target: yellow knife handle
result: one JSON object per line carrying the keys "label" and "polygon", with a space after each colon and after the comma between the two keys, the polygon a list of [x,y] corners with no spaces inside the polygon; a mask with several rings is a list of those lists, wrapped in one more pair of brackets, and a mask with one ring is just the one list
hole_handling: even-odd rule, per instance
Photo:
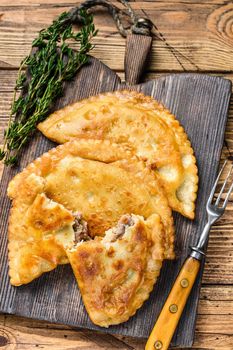
{"label": "yellow knife handle", "polygon": [[185,261],[177,278],[163,307],[159,316],[152,331],[146,344],[145,350],[164,350],[168,349],[170,343],[188,298],[199,271],[201,262],[193,257],[188,257]]}

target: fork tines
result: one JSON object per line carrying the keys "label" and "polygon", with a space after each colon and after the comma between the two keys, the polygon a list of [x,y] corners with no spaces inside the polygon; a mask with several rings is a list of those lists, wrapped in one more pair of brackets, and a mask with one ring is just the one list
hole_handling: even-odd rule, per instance
{"label": "fork tines", "polygon": [[[208,200],[207,205],[208,206],[212,203],[213,199],[216,189],[217,185],[222,174],[229,160],[231,161],[231,159],[227,159],[224,163],[219,173],[212,189]],[[215,203],[212,204],[217,207],[218,207],[220,200],[223,199],[222,196],[224,190],[231,176],[233,167],[232,161],[231,163],[230,169],[229,171],[220,190],[220,191],[216,200]],[[233,189],[233,182],[232,182],[229,189],[227,193],[223,204],[220,208],[225,209],[229,199],[231,193]]]}

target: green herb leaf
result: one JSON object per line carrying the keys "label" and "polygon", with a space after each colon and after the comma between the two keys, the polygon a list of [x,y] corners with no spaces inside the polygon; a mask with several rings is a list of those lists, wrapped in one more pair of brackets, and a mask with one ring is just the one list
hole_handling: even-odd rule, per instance
{"label": "green herb leaf", "polygon": [[4,151],[0,149],[0,160],[3,160],[5,156],[5,152]]}
{"label": "green herb leaf", "polygon": [[[87,54],[93,47],[90,41],[92,37],[97,34],[93,21],[93,16],[88,14],[82,9],[79,13],[82,20],[83,26],[78,33],[73,32],[72,17],[69,12],[62,13],[49,27],[41,30],[38,37],[31,43],[35,51],[31,55],[26,57],[21,63],[16,83],[11,112],[7,128],[4,133],[4,143],[3,148],[0,152],[0,160],[4,160],[5,165],[12,165],[16,163],[20,152],[24,146],[32,136],[36,129],[37,124],[46,118],[52,105],[57,98],[62,95],[63,89],[63,82],[72,79],[83,64],[89,60]],[[73,51],[70,47],[70,40],[76,41],[79,45],[79,51]],[[26,66],[30,77],[28,80],[22,70]],[[17,99],[16,94],[19,90],[22,93]]]}

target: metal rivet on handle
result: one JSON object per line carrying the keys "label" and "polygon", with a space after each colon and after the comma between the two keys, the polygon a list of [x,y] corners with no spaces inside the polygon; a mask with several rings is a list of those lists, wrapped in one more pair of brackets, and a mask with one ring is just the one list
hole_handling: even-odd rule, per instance
{"label": "metal rivet on handle", "polygon": [[170,304],[169,311],[172,313],[176,313],[178,310],[178,306],[176,304],[172,304],[171,306]]}
{"label": "metal rivet on handle", "polygon": [[154,348],[157,350],[158,350],[162,349],[163,345],[161,341],[159,340],[154,343]]}
{"label": "metal rivet on handle", "polygon": [[189,281],[185,278],[183,279],[182,279],[180,283],[183,288],[187,288],[189,285]]}

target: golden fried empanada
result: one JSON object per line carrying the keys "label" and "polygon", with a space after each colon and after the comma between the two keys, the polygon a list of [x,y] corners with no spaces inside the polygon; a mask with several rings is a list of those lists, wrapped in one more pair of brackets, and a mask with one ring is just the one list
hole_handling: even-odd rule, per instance
{"label": "golden fried empanada", "polygon": [[[28,197],[20,196],[15,199],[11,211],[9,223],[9,262],[10,268],[9,272],[11,284],[17,286],[31,282],[35,278],[39,277],[42,273],[53,270],[59,264],[63,264],[68,262],[63,246],[74,239],[73,226],[75,219],[71,212],[66,209],[61,205],[52,201],[43,193],[35,193],[34,200],[32,195],[30,202]],[[33,174],[24,180],[25,188],[29,185],[33,190],[34,181],[38,181]]]}
{"label": "golden fried empanada", "polygon": [[29,165],[11,181],[8,187],[8,195],[13,201],[9,224],[9,257],[11,284],[18,285],[29,282],[46,271],[52,270],[59,264],[67,263],[67,258],[63,246],[74,239],[75,214],[82,213],[84,219],[88,224],[91,237],[101,234],[115,225],[121,216],[126,213],[131,213],[141,215],[146,219],[155,213],[161,216],[161,220],[164,226],[163,242],[166,258],[174,258],[174,232],[173,221],[170,208],[157,180],[155,174],[136,158],[122,145],[113,144],[108,141],[88,140],[76,140],[57,147],[44,154]]}
{"label": "golden fried empanada", "polygon": [[195,158],[189,141],[183,129],[173,115],[166,109],[152,98],[136,92],[130,91],[117,91],[97,96],[75,103],[55,112],[43,122],[38,125],[39,130],[47,137],[59,143],[63,143],[75,138],[83,138],[108,139],[118,143],[128,143],[135,154],[145,161],[149,166],[155,170],[166,192],[170,205],[173,209],[190,218],[194,218],[194,212],[198,178]]}
{"label": "golden fried empanada", "polygon": [[117,226],[107,231],[103,238],[97,237],[94,240],[78,243],[74,247],[67,249],[67,254],[77,280],[86,309],[93,323],[100,326],[105,327],[127,321],[131,315],[132,316],[148,297],[160,272],[163,258],[162,229],[159,216],[155,214],[145,221],[142,217],[134,215],[124,215],[119,221]]}

